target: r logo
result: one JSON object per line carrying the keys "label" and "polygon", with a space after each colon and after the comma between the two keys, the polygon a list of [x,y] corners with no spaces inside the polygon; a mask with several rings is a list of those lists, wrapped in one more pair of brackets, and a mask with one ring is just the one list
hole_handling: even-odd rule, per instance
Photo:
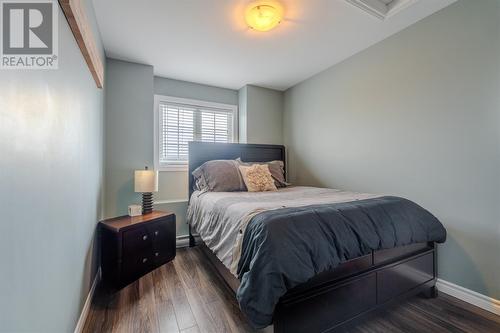
{"label": "r logo", "polygon": [[40,2],[28,3],[24,2],[14,3],[11,2],[7,3],[3,3],[2,17],[3,25],[3,54],[14,54],[18,55],[23,54],[52,54],[53,50],[53,21],[52,17],[53,13],[53,2]]}
{"label": "r logo", "polygon": [[0,43],[0,69],[58,69],[58,20],[59,8],[57,0],[0,0]]}

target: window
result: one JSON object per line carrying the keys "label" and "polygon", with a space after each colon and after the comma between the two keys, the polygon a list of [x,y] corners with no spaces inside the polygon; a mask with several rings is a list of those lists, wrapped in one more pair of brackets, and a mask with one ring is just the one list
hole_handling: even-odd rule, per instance
{"label": "window", "polygon": [[155,95],[155,168],[161,171],[187,170],[188,154],[188,141],[216,142],[221,143],[237,142],[237,109],[236,105],[230,105],[178,98]]}

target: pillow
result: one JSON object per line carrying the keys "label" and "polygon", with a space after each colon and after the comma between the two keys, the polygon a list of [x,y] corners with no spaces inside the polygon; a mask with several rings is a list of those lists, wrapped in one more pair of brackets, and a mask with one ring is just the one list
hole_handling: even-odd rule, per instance
{"label": "pillow", "polygon": [[268,166],[269,165],[263,164],[254,164],[250,166],[239,165],[239,169],[243,177],[244,182],[249,192],[273,191],[277,191],[277,188]]}
{"label": "pillow", "polygon": [[284,165],[283,161],[277,160],[269,162],[245,162],[241,161],[241,157],[236,160],[240,165],[248,166],[255,165],[253,164],[267,165],[275,183],[276,188],[285,187],[289,185],[285,180],[284,171]]}
{"label": "pillow", "polygon": [[206,162],[192,172],[194,178],[195,190],[218,192],[246,191],[245,184],[238,168],[239,164],[234,160],[212,160]]}

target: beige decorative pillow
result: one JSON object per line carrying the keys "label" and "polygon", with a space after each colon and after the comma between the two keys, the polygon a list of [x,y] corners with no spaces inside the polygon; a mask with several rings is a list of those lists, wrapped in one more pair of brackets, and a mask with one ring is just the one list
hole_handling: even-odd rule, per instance
{"label": "beige decorative pillow", "polygon": [[250,166],[254,164],[264,164],[268,165],[270,173],[274,179],[277,188],[289,186],[291,184],[288,184],[285,180],[284,169],[284,165],[283,161],[277,160],[266,162],[243,162],[240,157],[235,160],[240,164],[238,165]]}
{"label": "beige decorative pillow", "polygon": [[248,191],[250,192],[273,191],[277,190],[274,180],[270,172],[268,165],[253,164],[255,165],[247,166],[240,165],[239,168]]}

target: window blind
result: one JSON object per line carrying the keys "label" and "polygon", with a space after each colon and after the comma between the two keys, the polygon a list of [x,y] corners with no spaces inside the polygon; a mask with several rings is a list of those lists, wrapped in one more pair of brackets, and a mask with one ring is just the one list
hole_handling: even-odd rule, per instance
{"label": "window blind", "polygon": [[201,107],[174,103],[160,102],[159,105],[160,130],[159,141],[159,162],[170,164],[185,164],[188,159],[188,142],[193,141],[216,142],[225,143],[233,141],[233,111],[224,109]]}

